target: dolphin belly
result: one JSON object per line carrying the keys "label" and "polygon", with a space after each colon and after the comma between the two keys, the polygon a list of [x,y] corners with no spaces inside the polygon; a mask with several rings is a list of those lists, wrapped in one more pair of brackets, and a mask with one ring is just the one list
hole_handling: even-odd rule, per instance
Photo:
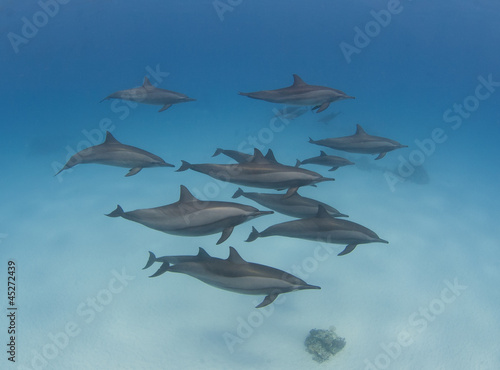
{"label": "dolphin belly", "polygon": [[185,273],[209,285],[225,290],[248,295],[267,295],[275,292],[282,293],[294,290],[293,285],[283,280],[272,278],[257,276],[227,277],[213,274],[200,274],[185,272]]}
{"label": "dolphin belly", "polygon": [[254,214],[237,208],[222,207],[216,208],[209,208],[201,210],[193,210],[189,208],[183,209],[182,206],[172,207],[167,206],[156,209],[137,210],[125,213],[124,217],[129,220],[140,223],[145,226],[156,230],[175,235],[188,236],[199,236],[216,234],[223,231],[224,229],[238,225],[244,222]]}

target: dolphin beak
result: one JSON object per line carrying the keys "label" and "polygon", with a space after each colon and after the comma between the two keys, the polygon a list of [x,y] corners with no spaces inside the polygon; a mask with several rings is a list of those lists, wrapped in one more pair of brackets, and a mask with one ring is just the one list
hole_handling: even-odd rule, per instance
{"label": "dolphin beak", "polygon": [[316,289],[320,289],[322,288],[318,286],[308,285],[303,285],[305,286],[301,286],[297,289],[299,290],[303,290]]}

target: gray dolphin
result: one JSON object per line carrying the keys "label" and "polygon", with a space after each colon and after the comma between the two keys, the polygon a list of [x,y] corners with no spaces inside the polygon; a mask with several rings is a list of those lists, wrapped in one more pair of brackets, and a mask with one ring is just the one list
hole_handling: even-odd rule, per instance
{"label": "gray dolphin", "polygon": [[327,155],[324,151],[320,151],[320,156],[310,158],[298,162],[299,166],[303,164],[314,164],[328,166],[332,166],[328,171],[333,171],[338,169],[340,167],[350,165],[354,165],[354,163],[344,158],[336,156],[331,155]]}
{"label": "gray dolphin", "polygon": [[197,236],[210,235],[223,232],[217,244],[224,242],[231,234],[235,226],[243,223],[251,219],[264,215],[272,214],[272,211],[262,211],[250,206],[231,202],[209,201],[203,201],[194,197],[185,186],[181,185],[179,201],[172,204],[154,208],[142,209],[126,212],[118,205],[116,209],[106,216],[113,217],[121,217],[141,224],[153,229],[164,232],[169,234],[187,236]]}
{"label": "gray dolphin", "polygon": [[348,152],[367,154],[379,154],[376,160],[383,158],[388,152],[396,149],[408,147],[409,146],[403,145],[396,141],[387,138],[369,135],[368,135],[358,123],[357,129],[355,134],[350,136],[335,138],[330,138],[316,141],[309,138],[310,143]]}
{"label": "gray dolphin", "polygon": [[318,211],[318,206],[322,205],[331,216],[336,217],[349,217],[346,215],[341,213],[336,209],[322,202],[299,195],[298,192],[287,198],[280,194],[257,193],[251,192],[244,192],[240,187],[231,198],[236,198],[243,196],[277,212],[293,217],[302,218],[315,217]]}
{"label": "gray dolphin", "polygon": [[[217,148],[215,152],[212,156],[213,157],[223,154],[235,160],[236,162],[241,163],[251,162],[254,158],[254,155],[248,154],[246,153],[233,150],[226,150],[219,148]],[[264,157],[270,161],[277,162],[271,149],[270,148]]]}
{"label": "gray dolphin", "polygon": [[112,136],[111,132],[106,132],[105,141],[101,144],[87,148],[79,152],[72,156],[61,170],[56,173],[55,177],[64,170],[71,168],[78,164],[92,163],[131,168],[125,176],[131,176],[137,174],[142,168],[153,167],[175,167],[174,165],[167,163],[159,157],[153,154],[138,148],[131,146],[122,144]]}
{"label": "gray dolphin", "polygon": [[145,77],[144,82],[142,86],[120,91],[113,93],[100,101],[111,99],[121,99],[145,104],[156,105],[162,105],[162,108],[158,111],[161,112],[175,104],[193,101],[197,100],[192,98],[180,93],[159,88],[152,85],[147,77]]}
{"label": "gray dolphin", "polygon": [[267,295],[264,299],[256,308],[264,307],[272,303],[279,294],[300,290],[313,289],[322,289],[318,286],[309,285],[304,281],[284,271],[268,266],[245,261],[234,248],[230,246],[230,253],[228,259],[221,259],[210,256],[203,248],[199,248],[199,253],[195,256],[172,256],[156,257],[154,253],[149,252],[149,259],[144,269],[149,268],[155,261],[163,264],[151,277],[159,276],[167,271],[186,274],[217,288],[242,294],[255,295]]}
{"label": "gray dolphin", "polygon": [[329,87],[310,85],[304,82],[298,75],[293,74],[294,82],[290,87],[273,90],[268,90],[246,93],[241,92],[238,94],[255,99],[263,100],[274,103],[278,103],[291,105],[308,106],[313,106],[312,110],[317,109],[317,114],[328,108],[329,104],[337,100],[350,99],[355,99],[354,97],[346,95],[344,92]]}
{"label": "gray dolphin", "polygon": [[193,164],[183,161],[181,166],[177,171],[185,171],[189,169],[206,174],[216,179],[229,182],[240,185],[262,188],[273,189],[289,189],[284,197],[288,197],[295,193],[299,187],[326,181],[334,181],[334,178],[326,178],[315,172],[295,167],[287,166],[266,158],[262,154],[258,149],[254,149],[254,157],[251,162],[232,164],[227,165],[221,164]]}
{"label": "gray dolphin", "polygon": [[318,119],[317,122],[320,122],[326,125],[327,124],[328,124],[339,116],[342,112],[335,112],[328,114]]}
{"label": "gray dolphin", "polygon": [[288,119],[292,120],[297,118],[308,112],[310,110],[306,107],[298,106],[294,106],[290,107],[286,106],[282,109],[276,111],[275,116],[276,117],[284,119]]}
{"label": "gray dolphin", "polygon": [[259,237],[276,236],[283,236],[336,244],[348,244],[342,252],[338,256],[347,254],[353,251],[358,244],[362,244],[375,242],[388,243],[387,241],[379,238],[377,234],[365,227],[356,223],[346,220],[333,218],[321,204],[318,208],[318,212],[315,217],[298,220],[290,221],[274,225],[259,233],[253,226],[251,233],[246,241],[249,242],[253,241]]}
{"label": "gray dolphin", "polygon": [[253,158],[253,155],[233,150],[225,150],[221,148],[217,148],[215,152],[212,156],[213,157],[223,154],[233,159],[237,162],[240,163],[251,162]]}

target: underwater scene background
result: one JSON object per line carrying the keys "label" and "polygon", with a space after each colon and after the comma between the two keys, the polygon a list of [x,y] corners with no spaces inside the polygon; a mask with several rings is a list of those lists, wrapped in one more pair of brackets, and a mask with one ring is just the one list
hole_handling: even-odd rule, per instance
{"label": "underwater scene background", "polygon": [[[0,227],[1,369],[495,369],[500,368],[498,337],[500,330],[499,212],[500,52],[500,2],[482,0],[318,1],[103,1],[49,0],[34,2],[4,0],[0,6],[2,93]],[[293,167],[296,160],[318,156],[321,149],[356,163],[329,173],[327,166],[303,166],[337,180],[301,188],[300,194],[328,203],[390,242],[361,245],[347,256],[336,256],[345,246],[274,236],[245,243],[253,225],[258,230],[293,218],[276,213],[238,225],[227,241],[216,246],[219,235],[185,237],[166,234],[123,219],[104,217],[120,204],[125,210],[156,207],[178,201],[180,185],[185,185],[198,199],[228,201],[239,187],[193,171],[175,172],[183,160],[193,163],[234,163],[223,155],[211,158],[217,147],[247,152],[272,149],[278,161]],[[151,270],[142,271],[151,250],[158,256],[195,255],[202,246],[211,256],[226,258],[232,245],[245,260],[279,268],[322,288],[281,295],[271,306],[255,309],[262,296],[241,295],[211,287],[187,275],[168,273],[150,280]],[[80,165],[54,176],[75,152],[102,143],[108,130],[121,142],[150,151],[177,168],[149,168],[125,178],[128,169],[94,164]],[[333,87],[357,99],[334,102],[323,112],[300,110],[301,115],[287,112],[293,107],[240,97],[238,93],[291,86],[294,73],[310,84]],[[341,152],[309,144],[307,140],[352,135],[359,123],[369,134],[390,138],[408,146],[375,161],[375,156]],[[181,92],[196,100],[158,112],[159,106],[100,100],[115,91],[142,85],[145,75],[160,88]],[[305,349],[304,342],[310,330],[332,328],[347,343],[339,353],[319,365]],[[266,209],[242,196],[234,201]],[[245,187],[245,191],[275,192]]]}

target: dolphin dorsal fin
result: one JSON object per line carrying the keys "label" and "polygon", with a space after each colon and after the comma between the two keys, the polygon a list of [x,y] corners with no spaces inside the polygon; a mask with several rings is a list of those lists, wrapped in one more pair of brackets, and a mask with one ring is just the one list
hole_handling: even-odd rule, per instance
{"label": "dolphin dorsal fin", "polygon": [[326,156],[328,155],[323,151],[320,151],[320,155],[321,157]]}
{"label": "dolphin dorsal fin", "polygon": [[181,185],[180,188],[180,195],[179,202],[189,202],[198,201],[198,199],[194,197],[188,189],[183,185]]}
{"label": "dolphin dorsal fin", "polygon": [[266,159],[271,162],[275,162],[278,163],[276,159],[272,150],[270,148],[265,156]]}
{"label": "dolphin dorsal fin", "polygon": [[104,144],[120,144],[120,142],[114,138],[112,134],[108,131],[106,131],[106,135],[105,139]]}
{"label": "dolphin dorsal fin", "polygon": [[356,128],[356,135],[367,135],[367,134],[362,127],[358,124],[356,126],[357,130]]}
{"label": "dolphin dorsal fin", "polygon": [[326,208],[322,205],[318,205],[318,211],[316,217],[317,218],[332,218],[332,216],[327,212]]}
{"label": "dolphin dorsal fin", "polygon": [[229,247],[230,251],[229,258],[228,256],[227,261],[237,264],[247,264],[247,263],[239,254],[233,247]]}
{"label": "dolphin dorsal fin", "polygon": [[292,86],[300,86],[307,85],[297,74],[293,74],[294,82]]}
{"label": "dolphin dorsal fin", "polygon": [[144,77],[143,87],[146,88],[152,88],[154,87],[151,83],[148,77]]}
{"label": "dolphin dorsal fin", "polygon": [[255,148],[254,151],[253,159],[252,159],[251,163],[269,163],[269,160],[267,160],[259,149]]}
{"label": "dolphin dorsal fin", "polygon": [[201,259],[207,259],[212,257],[204,250],[204,249],[200,247],[199,250],[197,257],[199,257]]}

